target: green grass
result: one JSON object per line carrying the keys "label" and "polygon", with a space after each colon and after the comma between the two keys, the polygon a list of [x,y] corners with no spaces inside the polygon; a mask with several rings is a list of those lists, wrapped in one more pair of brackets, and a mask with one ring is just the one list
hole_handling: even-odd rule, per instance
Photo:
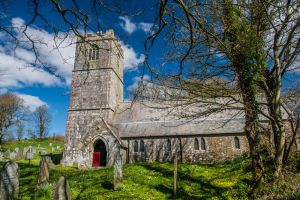
{"label": "green grass", "polygon": [[[124,165],[123,174],[123,184],[116,190],[113,189],[113,167],[90,170],[79,170],[75,167],[52,166],[50,172],[50,183],[43,186],[37,187],[35,184],[37,180],[38,170],[38,165],[30,165],[25,162],[19,162],[20,172],[20,199],[51,199],[55,188],[55,184],[60,176],[66,176],[70,186],[72,199],[171,199],[173,192],[173,167],[172,163],[150,163],[130,164]],[[247,192],[248,188],[247,183],[251,177],[250,173],[243,171],[244,166],[248,164],[246,160],[236,160],[238,161],[215,164],[179,164],[178,173],[178,186],[177,199],[247,199]]]}
{"label": "green grass", "polygon": [[[53,193],[57,181],[60,176],[65,176],[69,182],[72,199],[155,199],[173,199],[173,163],[149,163],[127,164],[123,166],[123,183],[117,190],[113,189],[113,167],[88,170],[78,170],[77,166],[69,167],[51,164],[50,167],[50,180],[48,184],[41,186],[36,186],[39,167],[39,158],[37,155],[30,166],[26,160],[17,161],[20,168],[20,192],[19,199],[31,199],[44,200],[52,199]],[[233,161],[229,161],[221,163],[207,163],[179,164],[178,169],[178,182],[177,199],[248,199],[249,184],[251,177],[251,173],[247,170],[250,164],[248,158],[238,158]],[[46,140],[32,141],[28,140],[26,141],[9,143],[4,145],[4,148],[8,148],[12,149],[17,146],[21,148],[30,144],[35,146],[39,145],[50,150],[49,145],[50,141]],[[51,141],[55,146],[59,145],[63,146],[62,142],[55,142]],[[1,168],[5,162],[0,162]],[[300,178],[299,174],[296,175]]]}
{"label": "green grass", "polygon": [[[37,149],[38,147],[38,145],[40,145],[38,150],[42,151],[46,151],[50,153],[52,149],[52,147],[55,147],[60,146],[60,149],[54,149],[56,150],[52,153],[60,153],[63,149],[64,143],[60,141],[51,140],[47,139],[31,139],[27,140],[23,140],[17,141],[6,142],[2,145],[1,146],[3,152],[7,151],[8,150],[12,151],[17,147],[21,150],[25,149],[23,148],[25,147],[29,147],[30,145],[35,148]],[[52,146],[50,146],[50,143],[52,143]]]}

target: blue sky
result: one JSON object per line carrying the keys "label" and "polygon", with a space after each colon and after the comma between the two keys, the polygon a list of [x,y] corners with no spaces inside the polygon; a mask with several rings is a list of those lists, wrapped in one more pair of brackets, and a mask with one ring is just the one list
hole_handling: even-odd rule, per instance
{"label": "blue sky", "polygon": [[[4,21],[7,26],[13,27],[15,35],[25,42],[21,42],[18,47],[14,50],[15,44],[9,36],[2,32],[0,34],[0,68],[1,74],[0,89],[0,93],[11,92],[15,93],[24,99],[25,104],[33,111],[38,105],[47,104],[53,117],[51,130],[51,134],[56,134],[63,135],[65,131],[67,112],[69,101],[70,84],[74,58],[74,51],[75,45],[69,45],[69,43],[74,43],[74,37],[64,41],[58,51],[54,49],[53,30],[46,28],[39,18],[28,28],[27,32],[33,37],[44,42],[37,47],[39,56],[45,65],[51,67],[55,73],[61,75],[63,79],[57,78],[42,68],[38,69],[31,67],[35,57],[24,37],[21,33],[26,23],[32,18],[31,7],[23,1],[17,1],[5,11],[6,15],[1,16],[0,20]],[[141,10],[138,15],[130,16],[130,12],[134,14],[138,11],[133,9],[133,5],[128,4],[125,8],[127,12],[121,13],[115,13],[107,12],[102,14],[99,20],[102,30],[113,29],[121,44],[124,51],[125,61],[124,86],[125,98],[128,98],[128,90],[136,85],[143,67],[141,64],[145,58],[144,47],[144,42],[154,19],[152,14],[155,7],[148,2],[144,5],[137,5]],[[67,28],[62,22],[60,17],[55,14],[53,6],[45,5],[41,7],[41,13],[46,13],[52,23],[60,26],[59,34],[63,35]],[[154,48],[154,54],[160,51],[159,46]],[[91,24],[95,23],[97,19],[92,19]],[[80,5],[83,7],[89,7],[89,5]]]}
{"label": "blue sky", "polygon": [[[38,106],[47,104],[53,117],[51,134],[56,134],[63,135],[65,132],[67,112],[69,101],[71,74],[73,67],[75,47],[75,38],[69,37],[65,40],[58,39],[56,44],[53,40],[54,36],[53,29],[49,29],[39,17],[28,27],[27,32],[30,36],[42,42],[37,48],[37,52],[41,60],[45,66],[50,67],[56,73],[60,75],[63,79],[58,78],[41,67],[41,62],[37,65],[40,69],[31,66],[34,61],[34,55],[28,45],[28,41],[21,33],[26,23],[32,19],[33,14],[32,10],[33,6],[26,1],[18,0],[13,4],[7,5],[6,9],[0,6],[0,23],[12,28],[15,35],[21,41],[17,48],[14,48],[16,44],[10,36],[0,31],[0,93],[11,92],[16,94],[23,98],[25,103],[32,111]],[[91,25],[94,29],[97,21],[100,23],[102,32],[108,29],[113,29],[120,42],[124,51],[125,60],[124,83],[124,89],[125,99],[129,99],[128,90],[135,87],[141,76],[143,69],[142,63],[145,57],[144,43],[157,11],[158,2],[154,0],[144,1],[129,0],[124,3],[119,11],[115,12],[106,11],[101,13],[98,19],[91,17]],[[39,8],[40,13],[46,17],[50,23],[58,27],[58,35],[61,39],[69,30],[55,10],[54,6],[46,2]],[[150,63],[156,65],[163,64],[164,52],[169,47],[167,42],[159,38],[151,52]],[[292,73],[284,79],[284,85],[290,85],[295,80],[299,79],[299,73]],[[91,5],[83,2],[90,2],[88,1],[80,1],[80,7],[90,11]],[[171,62],[165,65],[163,69],[167,71],[177,69],[171,67],[175,64]],[[58,42],[61,46],[57,49],[54,48]],[[65,1],[64,4],[68,4],[72,1]]]}

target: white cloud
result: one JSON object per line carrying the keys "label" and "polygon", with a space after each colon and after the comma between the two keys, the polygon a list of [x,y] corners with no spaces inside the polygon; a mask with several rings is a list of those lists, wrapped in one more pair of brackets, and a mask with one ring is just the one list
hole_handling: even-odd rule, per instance
{"label": "white cloud", "polygon": [[[29,35],[32,40],[36,41],[35,47],[39,60],[36,60],[36,57],[31,48],[31,43],[22,32],[24,29],[24,20],[20,18],[13,18],[11,22],[16,36],[20,42],[14,52],[14,45],[8,36],[2,36],[1,40],[6,45],[0,45],[0,66],[1,76],[0,89],[14,87],[24,87],[29,85],[40,84],[46,86],[52,86],[65,84],[69,85],[71,80],[71,72],[73,67],[75,51],[74,37],[71,33],[66,37],[66,33],[61,32],[55,35],[37,27],[33,26],[28,27],[26,31],[27,35]],[[65,79],[64,83],[57,77],[50,73],[47,69],[51,69],[51,71]]]}
{"label": "white cloud", "polygon": [[151,29],[152,25],[153,24],[149,23],[148,23],[143,22],[139,23],[138,27],[144,31],[145,33],[149,33]]}
{"label": "white cloud", "polygon": [[130,18],[127,16],[120,16],[119,18],[122,22],[120,24],[121,28],[126,32],[129,34],[131,34],[135,31],[137,30],[141,30],[145,32],[145,33],[149,33],[151,29],[152,25],[151,23],[142,22],[138,23],[136,23],[132,22]]}
{"label": "white cloud", "polygon": [[127,33],[131,34],[135,31],[137,27],[135,23],[131,22],[130,18],[126,16],[121,16],[118,18],[122,20],[122,23],[121,21],[120,25]]}
{"label": "white cloud", "polygon": [[133,78],[133,84],[127,87],[127,90],[130,92],[135,92],[138,88],[142,81],[143,81],[143,84],[150,84],[149,82],[151,79],[149,75],[146,75],[142,76],[137,76]]}
{"label": "white cloud", "polygon": [[61,83],[60,82],[58,78],[42,70],[39,70],[34,68],[27,63],[26,60],[22,60],[12,55],[6,54],[0,52],[0,68],[2,72],[1,77],[0,88],[19,87],[26,85],[41,84],[47,86],[57,85]]}
{"label": "white cloud", "polygon": [[123,43],[125,42],[120,41],[120,43],[124,53],[124,69],[127,70],[132,70],[136,69],[139,65],[140,64],[144,61],[145,57],[144,54],[139,54],[130,46],[126,44]]}
{"label": "white cloud", "polygon": [[30,111],[34,111],[37,107],[44,105],[47,105],[48,106],[46,102],[42,101],[39,97],[25,94],[16,93],[16,95],[23,99],[24,101],[25,106],[27,106],[28,107]]}

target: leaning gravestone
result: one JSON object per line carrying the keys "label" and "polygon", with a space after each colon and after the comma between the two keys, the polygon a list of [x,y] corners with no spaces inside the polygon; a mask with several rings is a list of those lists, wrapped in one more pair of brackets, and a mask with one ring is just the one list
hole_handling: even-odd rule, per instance
{"label": "leaning gravestone", "polygon": [[12,199],[17,197],[19,192],[19,168],[17,164],[16,163],[12,161],[8,161],[4,166],[0,174],[0,199],[3,200],[7,200]]}
{"label": "leaning gravestone", "polygon": [[38,179],[38,185],[41,185],[47,183],[49,180],[49,167],[47,162],[45,158],[46,157],[41,157],[39,172]]}
{"label": "leaning gravestone", "polygon": [[121,152],[117,152],[115,155],[114,160],[114,189],[116,189],[122,182],[122,159],[120,153]]}
{"label": "leaning gravestone", "polygon": [[58,181],[56,185],[55,194],[54,192],[53,200],[71,200],[70,192],[70,188],[67,180],[65,177],[61,176]]}

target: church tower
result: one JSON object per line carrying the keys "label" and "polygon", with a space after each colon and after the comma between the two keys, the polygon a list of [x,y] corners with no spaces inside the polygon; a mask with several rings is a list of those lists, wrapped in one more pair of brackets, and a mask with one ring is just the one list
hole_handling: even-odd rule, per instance
{"label": "church tower", "polygon": [[90,34],[82,37],[78,37],[76,47],[74,68],[72,74],[71,92],[67,120],[65,148],[62,163],[67,165],[75,163],[87,156],[85,150],[84,144],[82,144],[82,138],[87,137],[94,122],[100,119],[108,120],[112,118],[120,102],[123,102],[123,52],[119,43],[112,30],[109,30],[104,33],[98,33],[94,35]]}

